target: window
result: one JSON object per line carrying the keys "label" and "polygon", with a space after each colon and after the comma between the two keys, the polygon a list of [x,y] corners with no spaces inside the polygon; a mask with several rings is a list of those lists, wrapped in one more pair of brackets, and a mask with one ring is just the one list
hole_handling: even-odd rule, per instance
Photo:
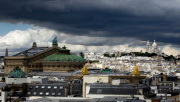
{"label": "window", "polygon": [[38,93],[41,95],[44,93],[42,92]]}
{"label": "window", "polygon": [[39,86],[34,87],[37,88],[39,88]]}
{"label": "window", "polygon": [[32,93],[35,95],[36,95],[36,92]]}
{"label": "window", "polygon": [[97,89],[97,93],[101,93],[102,91],[102,89]]}
{"label": "window", "polygon": [[159,81],[161,81],[161,78],[159,78]]}
{"label": "window", "polygon": [[32,94],[30,93],[32,92],[28,92],[28,95]]}
{"label": "window", "polygon": [[57,89],[57,86],[54,86],[54,89]]}
{"label": "window", "polygon": [[45,86],[40,87],[43,88],[45,88]]}
{"label": "window", "polygon": [[52,93],[52,95],[55,95],[55,93]]}
{"label": "window", "polygon": [[50,87],[52,86],[48,86],[48,89],[52,88]]}
{"label": "window", "polygon": [[62,93],[58,93],[59,97],[61,94]]}
{"label": "window", "polygon": [[49,95],[49,92],[46,92],[46,95]]}
{"label": "window", "polygon": [[30,86],[29,89],[32,89],[33,87],[34,86]]}
{"label": "window", "polygon": [[63,86],[58,87],[61,89],[63,89]]}

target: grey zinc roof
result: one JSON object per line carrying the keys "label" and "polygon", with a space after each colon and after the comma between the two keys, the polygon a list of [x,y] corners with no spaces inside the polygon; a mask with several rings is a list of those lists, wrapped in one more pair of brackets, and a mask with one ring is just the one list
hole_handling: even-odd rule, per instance
{"label": "grey zinc roof", "polygon": [[58,100],[54,100],[46,98],[39,98],[37,99],[30,100],[24,101],[21,102],[58,102]]}
{"label": "grey zinc roof", "polygon": [[123,97],[111,96],[106,96],[98,100],[98,102],[147,102],[143,100],[138,100],[140,99],[135,97],[134,99],[127,99],[127,97]]}
{"label": "grey zinc roof", "polygon": [[118,87],[120,88],[116,87],[110,87],[112,88],[108,87],[110,88],[105,87],[103,88],[90,88],[89,94],[114,94],[123,95],[121,94],[126,95],[133,95],[137,94],[137,90],[132,88],[126,88]]}
{"label": "grey zinc roof", "polygon": [[128,84],[122,85],[112,85],[109,83],[105,84],[88,84],[86,85],[90,85],[90,89],[89,94],[121,94],[130,95],[137,94],[137,91],[133,84],[129,84],[128,86]]}
{"label": "grey zinc roof", "polygon": [[72,85],[72,89],[75,90],[80,90],[82,88],[82,84],[80,83],[73,83]]}
{"label": "grey zinc roof", "polygon": [[0,82],[0,88],[4,87],[5,85],[6,87],[6,82]]}
{"label": "grey zinc roof", "polygon": [[31,76],[68,76],[77,75],[69,72],[31,72],[26,75]]}
{"label": "grey zinc roof", "polygon": [[[79,75],[80,76],[83,76],[78,74],[80,73],[66,72],[31,72],[26,75],[28,76],[74,76],[72,75],[77,76]],[[123,76],[126,74],[118,73],[89,73],[89,75],[102,75],[115,76]],[[144,76],[143,74],[142,76]]]}
{"label": "grey zinc roof", "polygon": [[151,87],[146,84],[138,84],[138,88],[141,89],[151,89],[149,88]]}
{"label": "grey zinc roof", "polygon": [[127,98],[125,97],[121,97],[113,96],[115,97],[111,96],[112,97],[108,96],[107,96],[103,97],[104,98],[97,100],[100,101],[116,101],[114,102],[121,101],[119,102],[123,101],[127,101]]}
{"label": "grey zinc roof", "polygon": [[91,99],[93,98],[89,99],[83,99],[83,98],[81,99],[77,99],[73,97],[72,97],[68,99],[59,99],[59,101],[57,102],[98,102],[99,98],[97,98]]}
{"label": "grey zinc roof", "polygon": [[42,98],[36,99],[25,101],[22,102],[96,102],[100,99],[85,99],[81,98],[83,99],[78,99],[71,97],[68,99],[56,99]]}
{"label": "grey zinc roof", "polygon": [[29,96],[55,96],[64,97],[65,93],[65,87],[69,86],[68,85],[68,83],[61,83],[57,84],[28,84],[27,91],[26,95]]}
{"label": "grey zinc roof", "polygon": [[135,87],[134,86],[136,85],[132,84],[127,84],[113,85],[109,83],[103,84],[96,83],[92,83],[90,84],[86,84],[90,86],[90,89],[89,94],[119,94],[132,95],[137,94],[137,91]]}
{"label": "grey zinc roof", "polygon": [[98,87],[102,88],[100,87],[120,87],[127,88],[125,87],[129,88],[133,88],[134,89],[135,88],[135,84],[123,84],[117,85],[113,85],[110,83],[102,83],[104,84],[98,83],[89,83],[86,85],[90,85],[91,88],[96,87],[94,88]]}
{"label": "grey zinc roof", "polygon": [[41,98],[32,100],[24,101],[22,102],[119,102],[117,101],[121,102],[123,101],[124,102],[147,102],[143,100],[138,100],[140,99],[135,97],[134,99],[129,99],[128,97],[124,97],[110,96],[106,96],[102,98],[87,99],[83,98],[79,98],[71,97],[64,99],[58,98],[60,99],[45,98]]}

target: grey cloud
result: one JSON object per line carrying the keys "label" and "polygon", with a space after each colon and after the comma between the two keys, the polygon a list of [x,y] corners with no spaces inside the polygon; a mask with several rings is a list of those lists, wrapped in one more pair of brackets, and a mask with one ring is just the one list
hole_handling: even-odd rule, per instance
{"label": "grey cloud", "polygon": [[9,46],[11,45],[9,45],[4,42],[3,42],[1,43],[0,44],[0,49],[2,47]]}
{"label": "grey cloud", "polygon": [[122,37],[118,38],[120,37],[115,38],[117,37],[96,37],[80,36],[74,36],[68,35],[64,35],[62,36],[58,36],[58,40],[61,44],[62,43],[65,41],[65,43],[70,44],[80,45],[91,46],[100,46],[105,45],[112,46],[122,44],[127,44],[127,43],[133,46],[137,45],[142,46],[140,45],[145,45],[146,43],[147,42],[142,42],[142,41],[130,38]]}
{"label": "grey cloud", "polygon": [[[97,37],[93,39],[86,39],[81,42],[76,37],[77,41],[71,41],[76,39],[67,38],[66,41],[69,43],[81,44],[90,45],[112,45],[123,44],[124,42],[128,42],[126,38],[135,39],[130,42],[134,41],[133,45],[139,44],[143,46],[144,42],[140,42],[141,39],[143,41],[156,39],[158,41],[165,44],[172,43],[170,44],[178,45],[180,42],[177,37],[167,36],[167,33],[176,34],[176,36],[180,36],[179,31],[180,23],[179,19],[180,13],[179,0],[168,1],[170,0],[108,0],[96,0],[92,1],[82,0],[28,0],[17,0],[19,1],[11,0],[0,0],[0,21],[4,22],[8,22],[15,23],[21,22],[38,26],[45,27],[52,29],[71,35]],[[99,37],[105,37],[100,39]]]}

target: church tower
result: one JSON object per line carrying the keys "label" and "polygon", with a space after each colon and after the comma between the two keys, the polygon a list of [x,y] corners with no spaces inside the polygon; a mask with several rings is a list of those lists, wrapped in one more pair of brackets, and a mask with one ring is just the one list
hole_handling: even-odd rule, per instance
{"label": "church tower", "polygon": [[146,52],[149,52],[150,48],[149,40],[148,39],[146,46]]}

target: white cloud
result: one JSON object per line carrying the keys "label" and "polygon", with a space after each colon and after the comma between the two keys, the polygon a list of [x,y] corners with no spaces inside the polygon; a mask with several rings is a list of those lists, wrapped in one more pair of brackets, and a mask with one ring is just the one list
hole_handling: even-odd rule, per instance
{"label": "white cloud", "polygon": [[[0,48],[2,48],[6,46],[11,46],[5,43],[6,42],[1,42],[0,44]],[[0,37],[0,39],[1,39],[1,38]]]}
{"label": "white cloud", "polygon": [[162,52],[164,52],[166,54],[170,55],[174,55],[175,56],[180,54],[180,49],[176,49],[174,48],[170,45],[166,45],[162,50]]}
{"label": "white cloud", "polygon": [[137,46],[131,47],[129,47],[129,44],[125,44],[121,45],[113,46],[113,50],[116,51],[120,51],[121,52],[125,50],[125,48],[127,52],[141,52],[139,51],[145,52],[146,51],[144,47]]}
{"label": "white cloud", "polygon": [[111,47],[109,46],[87,46],[87,52],[104,52],[102,53],[106,52],[111,51]]}
{"label": "white cloud", "polygon": [[61,47],[66,46],[67,48],[67,49],[71,50],[72,54],[74,52],[82,52],[86,50],[86,47],[83,45],[75,45],[64,43],[58,43],[58,46]]}
{"label": "white cloud", "polygon": [[52,36],[55,32],[56,31],[45,29],[28,29],[24,31],[19,30],[11,31],[4,36],[2,38],[0,35],[0,44],[4,44],[5,45],[1,48],[9,48],[13,49],[24,48],[31,47],[31,45],[34,41],[38,43],[40,46],[44,46],[46,45],[47,47],[48,42],[47,44],[48,39],[52,37]]}
{"label": "white cloud", "polygon": [[[36,28],[32,29],[28,29],[23,31],[19,30],[11,31],[5,35],[4,36],[0,36],[0,52],[1,56],[3,56],[5,52],[5,49],[8,48],[9,50],[9,54],[11,55],[19,52],[23,50],[21,49],[27,49],[31,47],[33,42],[37,42],[37,46],[42,47],[46,46],[50,47],[52,46],[52,42],[51,42],[54,36],[57,35],[59,44],[58,42],[59,47],[63,47],[64,45],[69,49],[73,52],[114,52],[118,51],[121,52],[125,49],[129,52],[139,52],[142,50],[144,53],[145,51],[145,47],[141,46],[133,46],[132,48],[132,42],[136,44],[140,44],[142,45],[141,41],[136,40],[131,38],[131,43],[127,42],[128,38],[114,38],[96,37],[80,36],[76,36],[68,35],[64,33],[57,32],[53,30],[42,28]],[[162,50],[164,52],[169,55],[175,55],[179,54],[179,50],[177,49],[176,49],[170,45],[166,45]],[[101,44],[97,45],[95,45],[99,43]],[[105,45],[108,43],[110,45]],[[113,43],[111,46],[110,43]]]}
{"label": "white cloud", "polygon": [[[22,49],[27,49],[31,47],[33,42],[36,42],[38,47],[42,47],[46,46],[51,47],[52,45],[52,40],[55,35],[57,35],[58,38],[64,38],[64,40],[60,40],[58,44],[61,47],[65,45],[67,48],[74,52],[86,51],[86,47],[83,45],[77,45],[79,44],[74,45],[65,43],[65,40],[70,36],[66,36],[66,34],[60,33],[53,30],[47,29],[35,28],[33,29],[28,29],[23,31],[19,30],[11,31],[5,35],[4,36],[0,36],[0,54],[3,56],[5,52],[5,49],[8,48],[9,50],[9,54],[11,55],[16,53],[22,51]],[[15,52],[10,52],[13,51]],[[61,36],[64,36],[64,37]]]}

